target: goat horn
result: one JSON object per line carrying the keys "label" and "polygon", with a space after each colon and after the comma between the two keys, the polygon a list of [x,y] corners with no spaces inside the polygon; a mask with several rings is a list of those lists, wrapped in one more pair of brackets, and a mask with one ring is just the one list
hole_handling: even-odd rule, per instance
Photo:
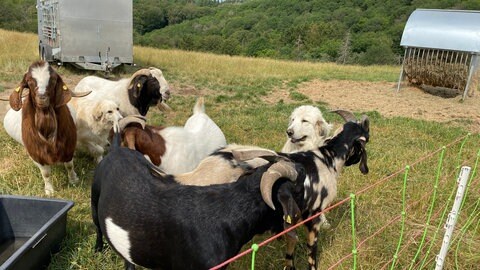
{"label": "goat horn", "polygon": [[232,154],[234,158],[238,161],[245,161],[264,156],[278,156],[278,154],[274,151],[266,149],[239,149],[237,150],[232,150]]}
{"label": "goat horn", "polygon": [[147,76],[151,75],[151,71],[148,69],[141,69],[137,71],[131,76],[131,79],[133,79],[138,76],[143,75]]}
{"label": "goat horn", "polygon": [[145,128],[146,120],[147,119],[143,116],[139,115],[129,115],[119,120],[119,129],[122,130],[128,125],[131,123],[137,123],[141,125],[143,130]]}
{"label": "goat horn", "polygon": [[79,92],[75,92],[71,91],[71,96],[74,97],[83,97],[88,95],[93,92],[90,89],[89,91]]}
{"label": "goat horn", "polygon": [[293,163],[287,161],[281,160],[274,164],[270,166],[270,167],[262,176],[260,184],[260,189],[262,197],[265,202],[270,208],[275,209],[272,199],[272,190],[273,186],[278,179],[283,178],[288,178],[292,181],[296,181],[298,174],[294,167]]}
{"label": "goat horn", "polygon": [[157,103],[157,107],[158,107],[160,111],[164,112],[168,112],[173,111],[170,106],[163,101]]}
{"label": "goat horn", "polygon": [[[9,98],[7,97],[0,97],[0,101],[9,101]],[[28,93],[23,93],[21,98],[23,99],[24,98],[28,96]],[[30,89],[26,88],[24,88],[28,90]]]}
{"label": "goat horn", "polygon": [[342,117],[346,122],[357,122],[357,120],[355,116],[352,112],[344,110],[333,110],[335,111],[330,111],[336,113]]}
{"label": "goat horn", "polygon": [[133,74],[130,79],[130,83],[128,87],[128,89],[131,89],[134,83],[134,79],[138,76],[144,75],[147,76],[151,75],[151,73],[149,69],[140,69]]}

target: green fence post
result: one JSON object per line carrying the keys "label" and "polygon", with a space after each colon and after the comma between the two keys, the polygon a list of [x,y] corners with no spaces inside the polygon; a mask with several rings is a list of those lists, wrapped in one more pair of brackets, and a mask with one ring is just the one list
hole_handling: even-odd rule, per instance
{"label": "green fence post", "polygon": [[251,269],[252,270],[254,270],[255,266],[255,260],[256,252],[258,251],[259,247],[257,244],[253,244],[251,247],[253,252],[252,253]]}
{"label": "green fence post", "polygon": [[398,253],[400,249],[402,241],[403,241],[403,236],[405,228],[406,205],[406,185],[408,177],[408,173],[410,169],[410,165],[407,165],[405,169],[404,180],[403,180],[402,201],[402,206],[401,219],[402,217],[401,226],[401,231],[399,240],[395,254],[394,253],[392,264],[390,269],[392,270],[393,269],[395,264],[398,257]]}
{"label": "green fence post", "polygon": [[356,268],[357,262],[357,247],[356,240],[355,221],[355,194],[351,193],[350,195],[351,215],[351,219],[352,235],[352,239],[353,247],[352,251],[353,257],[353,270],[357,269]]}
{"label": "green fence post", "polygon": [[415,255],[411,262],[409,269],[411,270],[414,265],[414,264],[420,253],[424,243],[428,229],[430,225],[430,222],[433,210],[435,203],[438,187],[439,180],[442,169],[443,162],[446,149],[445,145],[442,149],[439,160],[437,168],[436,177],[435,179],[434,190],[432,197],[431,203],[429,208],[427,220],[425,226],[426,224],[423,234],[422,239]]}

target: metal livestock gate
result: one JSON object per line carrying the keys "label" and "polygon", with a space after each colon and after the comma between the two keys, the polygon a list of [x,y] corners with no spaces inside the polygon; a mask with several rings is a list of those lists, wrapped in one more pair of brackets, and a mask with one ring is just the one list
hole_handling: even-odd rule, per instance
{"label": "metal livestock gate", "polygon": [[468,94],[473,95],[478,82],[472,84],[472,78],[478,79],[477,69],[479,65],[480,43],[480,11],[448,10],[416,9],[410,16],[405,26],[400,45],[405,48],[405,53],[397,90],[401,89],[400,84],[405,75],[411,84],[422,85],[437,86],[456,90],[460,95],[463,90],[462,101]]}
{"label": "metal livestock gate", "polygon": [[131,0],[37,0],[39,49],[39,54],[42,59],[51,62],[55,62],[59,64],[70,63],[79,68],[108,71],[122,64],[133,64],[133,4]]}

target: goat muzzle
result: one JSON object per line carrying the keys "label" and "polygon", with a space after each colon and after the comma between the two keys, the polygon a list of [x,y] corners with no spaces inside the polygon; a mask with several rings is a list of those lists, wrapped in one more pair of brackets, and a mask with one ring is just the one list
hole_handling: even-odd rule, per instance
{"label": "goat muzzle", "polygon": [[166,91],[165,89],[160,89],[160,91],[162,98],[164,101],[169,99],[171,95],[171,93],[169,89],[167,87]]}
{"label": "goat muzzle", "polygon": [[41,109],[45,109],[49,107],[50,105],[50,99],[47,95],[41,94],[40,94],[36,96],[35,99],[36,106]]}
{"label": "goat muzzle", "polygon": [[278,179],[283,178],[287,178],[292,181],[296,181],[298,174],[293,163],[289,161],[284,160],[280,160],[269,167],[269,168],[262,176],[260,185],[260,189],[262,197],[266,204],[275,211],[275,207],[272,200],[272,190],[273,186]]}

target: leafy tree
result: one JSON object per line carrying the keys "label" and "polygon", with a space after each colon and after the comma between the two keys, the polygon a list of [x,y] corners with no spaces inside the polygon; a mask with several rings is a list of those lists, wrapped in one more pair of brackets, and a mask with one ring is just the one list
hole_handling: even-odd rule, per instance
{"label": "leafy tree", "polygon": [[[315,61],[335,61],[343,63],[377,64],[394,63],[403,55],[403,49],[399,44],[407,18],[417,8],[430,8],[480,10],[480,1],[476,0],[341,0],[335,1],[325,0],[133,0],[133,10],[134,42],[141,45],[163,48],[176,48],[227,54]],[[0,0],[0,28],[22,31],[37,32],[36,0]]]}

